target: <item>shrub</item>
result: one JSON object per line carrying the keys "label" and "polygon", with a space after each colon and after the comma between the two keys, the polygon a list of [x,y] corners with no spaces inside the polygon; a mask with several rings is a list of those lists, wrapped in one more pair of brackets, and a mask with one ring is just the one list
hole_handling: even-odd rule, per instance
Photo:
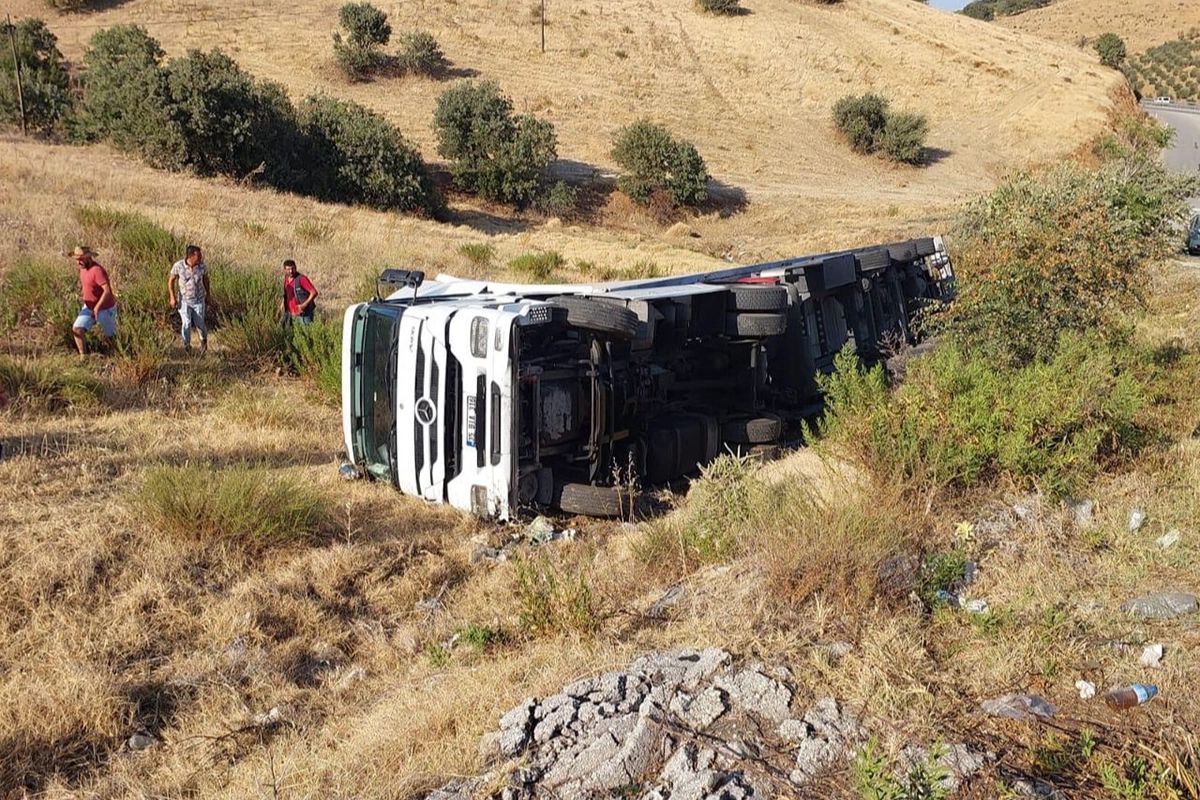
{"label": "shrub", "polygon": [[526,206],[540,194],[543,170],[556,158],[556,136],[552,124],[529,115],[514,118],[512,102],[500,92],[498,85],[490,81],[466,81],[451,87],[438,98],[434,118],[439,154],[449,159],[451,172],[456,182],[465,190],[475,192],[486,199]]}
{"label": "shrub", "polygon": [[1094,47],[1099,56],[1102,65],[1113,68],[1120,68],[1126,57],[1126,46],[1122,39],[1114,33],[1109,32],[1101,35],[1096,41]]}
{"label": "shrub", "polygon": [[184,161],[184,141],[177,125],[170,117],[166,73],[163,67],[164,52],[157,41],[149,36],[145,29],[134,25],[120,25],[96,31],[83,58],[85,68],[81,80],[83,92],[79,112],[74,121],[74,134],[86,139],[105,139],[121,150],[139,155],[155,166],[175,167]]}
{"label": "shrub", "polygon": [[75,271],[60,263],[51,263],[22,254],[9,266],[0,284],[0,294],[6,299],[0,310],[0,330],[9,330],[22,325],[34,327],[50,326],[65,343],[71,341],[71,325],[80,307],[78,299],[78,282]]}
{"label": "shrub", "polygon": [[924,155],[924,144],[928,129],[927,121],[924,116],[911,113],[893,113],[889,111],[889,101],[881,95],[869,93],[861,96],[846,96],[836,102],[833,111],[833,118],[835,126],[855,152],[867,154],[882,150],[887,157],[894,162],[915,164],[922,162]]}
{"label": "shrub", "polygon": [[168,115],[178,130],[183,143],[181,163],[165,166],[188,167],[200,174],[221,174],[240,178],[264,169],[272,183],[284,181],[290,167],[290,150],[295,141],[295,112],[282,87],[271,82],[257,82],[220,50],[204,53],[192,50],[185,57],[172,60],[167,68]]}
{"label": "shrub", "polygon": [[345,40],[338,31],[333,34],[335,57],[338,64],[346,75],[354,81],[366,78],[385,63],[380,48],[390,40],[392,30],[385,13],[369,3],[345,3],[339,10],[339,21],[347,33]]}
{"label": "shrub", "polygon": [[821,380],[828,407],[820,429],[842,454],[884,480],[901,480],[923,486],[969,488],[1003,477],[1020,485],[1033,485],[1052,494],[1068,494],[1081,488],[1110,460],[1135,454],[1146,438],[1134,421],[1146,398],[1130,366],[1129,354],[1111,348],[1097,336],[1064,333],[1053,359],[1007,370],[984,355],[969,355],[951,344],[910,365],[904,383],[890,395],[880,367],[863,372],[848,349],[836,357],[836,373]]}
{"label": "shrub", "polygon": [[563,181],[557,181],[536,199],[535,208],[543,214],[564,219],[572,219],[578,214],[579,200],[578,191],[572,186]]}
{"label": "shrub", "polygon": [[697,0],[698,5],[702,10],[707,12],[725,15],[737,15],[741,10],[739,0]]}
{"label": "shrub", "polygon": [[150,468],[135,500],[138,508],[160,533],[186,541],[240,545],[252,551],[310,540],[318,535],[329,513],[328,502],[309,481],[281,474],[265,466],[245,463],[219,467],[199,464]]}
{"label": "shrub", "polygon": [[363,46],[383,46],[389,42],[392,31],[385,12],[366,2],[359,3],[345,3],[339,10],[339,22],[348,32],[348,41],[353,44]]}
{"label": "shrub", "polygon": [[509,269],[522,274],[533,280],[541,281],[550,278],[555,270],[561,268],[565,262],[561,254],[555,251],[549,251],[544,253],[528,254],[516,257],[509,262]]}
{"label": "shrub", "polygon": [[495,248],[489,243],[468,243],[461,245],[458,249],[458,253],[464,257],[468,262],[477,267],[484,267],[489,266],[495,254]]}
{"label": "shrub", "polygon": [[638,203],[648,204],[657,190],[665,191],[675,206],[694,206],[706,201],[708,175],[705,164],[692,144],[674,139],[665,127],[643,119],[622,128],[617,134],[611,156],[625,171],[618,179],[618,187]]}
{"label": "shrub", "polygon": [[416,31],[403,34],[400,38],[400,46],[396,57],[397,67],[407,73],[435,76],[443,74],[449,66],[446,58],[435,38],[427,31]]}
{"label": "shrub", "polygon": [[279,278],[272,272],[231,268],[212,269],[210,303],[217,313],[215,324],[220,328],[225,357],[233,363],[246,367],[263,368],[275,366],[284,352],[287,334],[279,319],[278,308],[282,293],[282,285]]}
{"label": "shrub", "polygon": [[64,369],[62,365],[46,359],[17,359],[0,355],[0,383],[12,401],[14,408],[42,412],[58,412],[74,408],[85,408],[97,406],[103,397],[103,386],[98,380],[88,373],[72,368]]}
{"label": "shrub", "polygon": [[924,160],[924,144],[928,129],[927,121],[924,116],[911,113],[894,113],[889,116],[879,138],[879,147],[891,161],[899,163],[918,164]]}
{"label": "shrub", "polygon": [[545,635],[575,633],[580,634],[593,634],[599,629],[601,620],[599,607],[588,580],[579,567],[541,555],[517,560],[515,567],[515,580],[520,622],[523,629],[533,635]]}
{"label": "shrub", "polygon": [[405,141],[401,133],[382,116],[358,104],[317,95],[304,100],[298,112],[300,129],[304,138],[304,163],[309,165],[307,190],[321,199],[365,204],[375,208],[436,214],[443,206],[426,166],[415,149]]}
{"label": "shrub", "polygon": [[[4,76],[0,81],[0,123],[16,127],[22,125],[21,107],[23,103],[25,123],[28,129],[47,133],[57,128],[70,108],[67,64],[57,46],[57,39],[41,19],[27,18],[15,24],[0,22],[0,75]],[[13,71],[18,63],[20,67],[21,91],[19,99]],[[15,44],[15,62],[10,36]]]}
{"label": "shrub", "polygon": [[1148,265],[1169,256],[1177,247],[1173,224],[1187,212],[1184,199],[1196,190],[1194,181],[1169,175],[1152,154],[1135,153],[1094,170],[1066,163],[1041,176],[1019,175],[1005,182],[996,191],[969,204],[955,235],[956,269],[959,291],[953,313],[940,321],[939,325],[968,350],[978,351],[1003,364],[1017,366],[1054,356],[1062,331],[1093,332],[1108,341],[1119,340],[1127,328],[1130,312],[1141,303]]}
{"label": "shrub", "polygon": [[308,325],[293,324],[285,328],[281,358],[284,368],[311,381],[327,399],[335,401],[341,398],[341,331],[340,320],[329,321],[318,319]]}

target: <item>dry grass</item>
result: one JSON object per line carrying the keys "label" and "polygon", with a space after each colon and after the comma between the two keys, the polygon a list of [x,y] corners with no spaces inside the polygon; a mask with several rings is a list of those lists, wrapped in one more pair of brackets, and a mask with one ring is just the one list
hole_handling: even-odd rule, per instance
{"label": "dry grass", "polygon": [[1193,7],[1175,0],[1143,0],[1135,5],[1111,0],[1058,0],[1049,6],[1029,11],[1016,16],[1000,18],[997,23],[1007,28],[1075,46],[1083,42],[1087,52],[1094,54],[1092,45],[1097,37],[1106,32],[1115,33],[1123,39],[1131,55],[1151,47],[1177,38],[1200,24]]}

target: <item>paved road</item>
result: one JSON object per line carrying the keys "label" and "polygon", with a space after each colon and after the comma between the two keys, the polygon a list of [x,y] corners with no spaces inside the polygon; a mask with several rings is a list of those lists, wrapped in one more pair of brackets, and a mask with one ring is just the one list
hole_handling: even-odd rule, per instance
{"label": "paved road", "polygon": [[[1200,174],[1200,106],[1171,105],[1142,102],[1142,108],[1163,123],[1175,129],[1177,135],[1173,147],[1163,152],[1164,164],[1174,172]],[[1192,199],[1192,207],[1200,207],[1200,197],[1196,197]]]}

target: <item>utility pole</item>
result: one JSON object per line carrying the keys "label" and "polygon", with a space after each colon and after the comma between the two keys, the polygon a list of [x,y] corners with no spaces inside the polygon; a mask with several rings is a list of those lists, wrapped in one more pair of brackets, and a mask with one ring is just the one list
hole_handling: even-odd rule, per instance
{"label": "utility pole", "polygon": [[545,0],[541,0],[541,51],[544,55],[545,49]]}
{"label": "utility pole", "polygon": [[23,100],[23,96],[20,66],[15,43],[15,28],[11,21],[11,16],[6,13],[6,28],[8,33],[14,64],[14,70],[16,81],[18,105],[21,119],[21,129],[23,137],[27,135],[27,128],[25,110]]}

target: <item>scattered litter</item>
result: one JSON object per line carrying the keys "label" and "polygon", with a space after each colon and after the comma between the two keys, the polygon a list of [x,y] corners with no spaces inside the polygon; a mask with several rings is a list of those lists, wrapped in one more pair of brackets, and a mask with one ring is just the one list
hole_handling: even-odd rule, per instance
{"label": "scattered litter", "polygon": [[444,608],[441,599],[448,587],[448,582],[443,582],[437,593],[434,597],[424,599],[417,601],[414,605],[415,609],[430,612],[441,610]]}
{"label": "scattered litter", "polygon": [[978,564],[973,561],[965,561],[963,567],[963,576],[961,582],[962,586],[968,586],[974,582],[978,576],[979,570]]}
{"label": "scattered litter", "polygon": [[961,598],[957,595],[943,589],[935,592],[935,598],[939,601],[953,608],[961,607]]}
{"label": "scattered litter", "polygon": [[1130,532],[1134,532],[1140,529],[1147,519],[1147,513],[1141,510],[1135,510],[1130,513],[1128,524],[1128,529]]}
{"label": "scattered litter", "polygon": [[1137,598],[1126,602],[1120,608],[1122,612],[1133,614],[1145,618],[1165,619],[1177,617],[1197,612],[1198,607],[1197,598],[1192,595],[1179,592],[1164,592]]}
{"label": "scattered litter", "polygon": [[555,532],[555,527],[552,521],[546,517],[539,515],[526,527],[525,532],[531,543],[538,543],[547,539]]}
{"label": "scattered litter", "polygon": [[1037,717],[1053,717],[1058,708],[1039,696],[1027,694],[1008,694],[984,701],[980,706],[981,710],[990,715],[1019,720],[1028,720]]}
{"label": "scattered litter", "polygon": [[1085,700],[1093,698],[1096,694],[1096,688],[1095,684],[1085,680],[1081,679],[1075,682],[1075,687],[1079,693],[1080,698]]}
{"label": "scattered litter", "polygon": [[1075,524],[1079,527],[1087,527],[1093,521],[1094,509],[1094,501],[1088,499],[1068,503],[1068,507],[1072,514]]}
{"label": "scattered litter", "polygon": [[149,734],[141,733],[134,733],[127,741],[128,748],[133,751],[140,751],[145,750],[157,744],[157,739]]}
{"label": "scattered litter", "polygon": [[687,590],[682,585],[676,584],[668,589],[663,595],[650,606],[646,613],[649,618],[662,619],[666,617],[666,612],[670,609],[686,594]]}
{"label": "scattered litter", "polygon": [[1161,549],[1165,549],[1169,548],[1178,542],[1181,537],[1179,530],[1173,528],[1168,531],[1162,536],[1157,539],[1156,543]]}
{"label": "scattered litter", "polygon": [[486,561],[504,562],[508,559],[505,551],[501,549],[484,545],[476,548],[472,551],[469,557],[470,564],[477,564]]}
{"label": "scattered litter", "polygon": [[255,715],[254,720],[254,724],[260,727],[267,728],[272,728],[278,725],[282,720],[282,713],[279,707],[271,707],[269,711]]}
{"label": "scattered litter", "polygon": [[989,613],[989,608],[987,601],[983,599],[975,599],[966,601],[963,605],[963,607],[967,612],[978,615]]}
{"label": "scattered litter", "polygon": [[1161,668],[1161,662],[1164,651],[1163,644],[1152,644],[1145,648],[1138,662],[1144,666],[1154,668]]}

